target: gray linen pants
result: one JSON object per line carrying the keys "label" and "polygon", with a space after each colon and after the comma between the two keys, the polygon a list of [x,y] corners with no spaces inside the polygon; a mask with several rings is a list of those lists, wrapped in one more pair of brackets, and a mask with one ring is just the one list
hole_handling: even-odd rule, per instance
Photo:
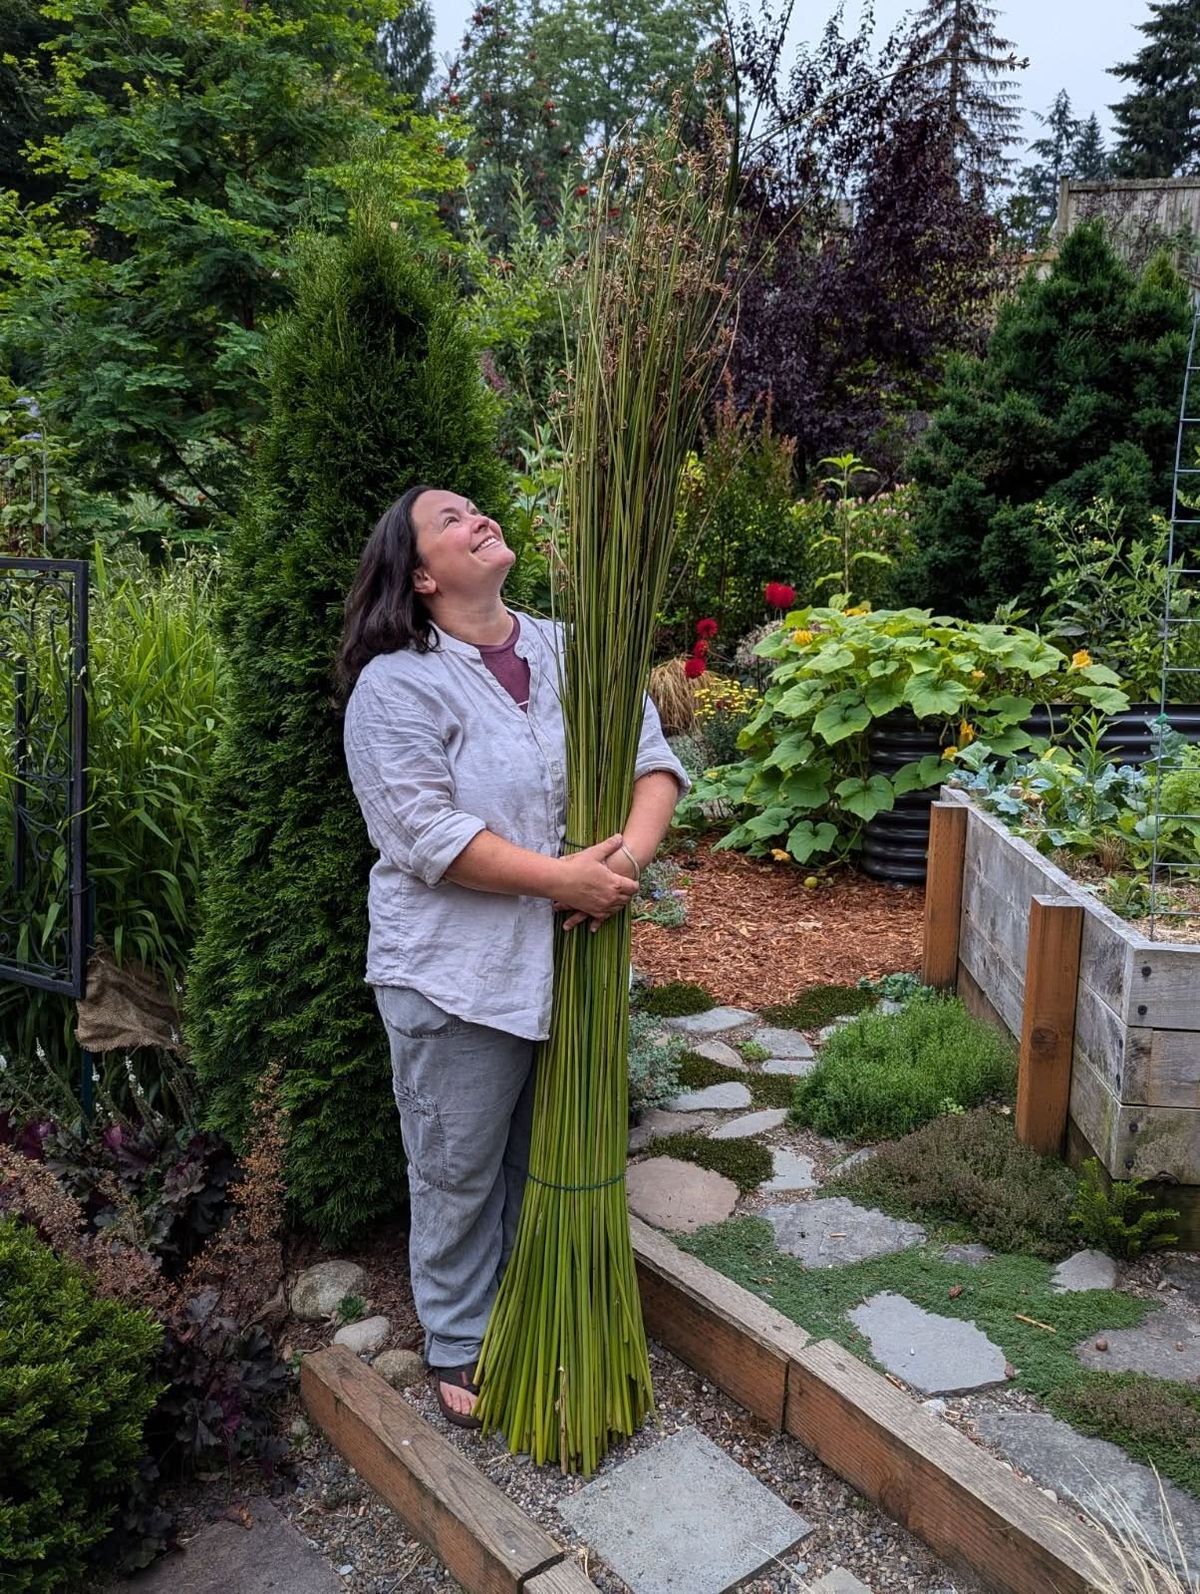
{"label": "gray linen pants", "polygon": [[377,985],[375,995],[390,1041],[394,1089],[408,1164],[410,1199],[410,1268],[415,1307],[425,1333],[425,1357],[431,1368],[469,1365],[476,1360],[503,1269],[515,1239],[528,1164],[533,1098],[535,1042],[452,1016],[411,988]]}

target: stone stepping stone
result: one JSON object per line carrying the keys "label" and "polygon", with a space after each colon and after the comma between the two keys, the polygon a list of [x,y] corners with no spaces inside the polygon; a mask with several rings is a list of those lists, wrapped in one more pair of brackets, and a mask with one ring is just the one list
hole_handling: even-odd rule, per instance
{"label": "stone stepping stone", "polygon": [[840,1566],[835,1566],[815,1583],[809,1586],[808,1594],[871,1594],[871,1589],[845,1568]]}
{"label": "stone stepping stone", "polygon": [[365,1288],[366,1274],[361,1266],[345,1260],[332,1259],[314,1265],[302,1271],[297,1277],[291,1289],[290,1306],[293,1315],[304,1321],[321,1321],[331,1316],[346,1295],[360,1295]]}
{"label": "stone stepping stone", "polygon": [[788,1075],[795,1077],[804,1077],[811,1073],[817,1065],[816,1057],[811,1056],[807,1058],[771,1057],[762,1064],[762,1071],[767,1074]]}
{"label": "stone stepping stone", "polygon": [[[1076,1345],[1076,1356],[1085,1367],[1106,1372],[1133,1371],[1161,1378],[1189,1382],[1200,1379],[1200,1325],[1177,1309],[1167,1308],[1151,1314],[1139,1327],[1110,1331],[1103,1330]],[[1097,1350],[1096,1340],[1106,1341],[1107,1349]]]}
{"label": "stone stepping stone", "polygon": [[[1114,1443],[1080,1434],[1068,1424],[1048,1414],[999,1409],[980,1411],[975,1422],[980,1436],[1039,1484],[1127,1536],[1131,1519],[1139,1524],[1155,1554],[1169,1565],[1178,1562],[1160,1502],[1159,1482],[1151,1468],[1133,1461]],[[1164,1479],[1162,1493],[1190,1567],[1200,1566],[1200,1501]]]}
{"label": "stone stepping stone", "polygon": [[708,1132],[710,1139],[726,1139],[747,1137],[770,1132],[784,1124],[789,1116],[786,1108],[766,1109],[745,1115],[726,1122]]}
{"label": "stone stepping stone", "polygon": [[737,1184],[720,1174],[671,1157],[657,1157],[641,1162],[628,1169],[626,1180],[629,1208],[637,1216],[655,1227],[673,1232],[691,1232],[704,1225],[722,1222],[732,1214],[739,1196]]}
{"label": "stone stepping stone", "polygon": [[979,1266],[993,1257],[994,1253],[987,1247],[981,1244],[972,1242],[949,1244],[942,1249],[942,1259],[953,1265]]}
{"label": "stone stepping stone", "polygon": [[343,1345],[358,1355],[372,1355],[384,1345],[391,1332],[391,1325],[387,1316],[372,1316],[343,1326],[333,1335],[333,1343]]}
{"label": "stone stepping stone", "polygon": [[688,1113],[710,1109],[733,1110],[751,1105],[752,1097],[748,1087],[738,1082],[723,1082],[696,1090],[682,1093],[667,1104],[670,1111],[678,1113]]}
{"label": "stone stepping stone", "polygon": [[705,1126],[692,1113],[674,1112],[656,1108],[645,1110],[638,1123],[630,1129],[628,1144],[630,1153],[639,1151],[656,1139],[675,1133],[687,1132],[692,1133]]}
{"label": "stone stepping stone", "polygon": [[876,1148],[872,1146],[866,1146],[855,1151],[846,1156],[837,1166],[837,1171],[843,1171],[862,1164],[875,1155]]}
{"label": "stone stepping stone", "polygon": [[1169,1286],[1178,1291],[1193,1304],[1200,1306],[1200,1261],[1181,1259],[1170,1261],[1164,1269],[1163,1276],[1164,1280]]}
{"label": "stone stepping stone", "polygon": [[753,1038],[756,1044],[763,1046],[770,1054],[772,1058],[788,1058],[811,1059],[814,1055],[813,1048],[803,1034],[796,1030],[770,1027],[763,1027],[756,1031]]}
{"label": "stone stepping stone", "polygon": [[1117,1281],[1117,1266],[1115,1260],[1097,1249],[1085,1249],[1074,1254],[1062,1262],[1055,1268],[1051,1281],[1053,1289],[1058,1293],[1077,1292],[1098,1289],[1115,1289]]}
{"label": "stone stepping stone", "polygon": [[758,1186],[763,1193],[814,1189],[819,1186],[813,1174],[813,1159],[785,1148],[776,1148],[773,1152],[773,1176]]}
{"label": "stone stepping stone", "polygon": [[711,1039],[697,1042],[690,1048],[695,1054],[721,1066],[744,1071],[748,1069],[748,1065],[738,1052],[721,1040]]}
{"label": "stone stepping stone", "polygon": [[851,1322],[868,1338],[873,1356],[891,1373],[926,1395],[960,1394],[1005,1383],[1006,1354],[972,1323],[931,1313],[900,1295],[882,1291],[848,1314]]}
{"label": "stone stepping stone", "polygon": [[780,1204],[769,1208],[762,1214],[773,1228],[777,1247],[810,1267],[829,1267],[854,1262],[911,1248],[925,1242],[926,1232],[920,1225],[895,1219],[877,1211],[859,1206],[844,1197],[830,1197],[799,1203]]}
{"label": "stone stepping stone", "polygon": [[687,1427],[612,1468],[557,1504],[562,1517],[634,1594],[720,1594],[771,1568],[812,1531],[811,1525],[710,1440]]}
{"label": "stone stepping stone", "polygon": [[344,1594],[345,1582],[267,1498],[256,1497],[247,1501],[250,1528],[226,1519],[206,1525],[189,1541],[183,1554],[171,1553],[120,1586],[132,1594],[211,1594],[215,1589],[247,1594]]}
{"label": "stone stepping stone", "polygon": [[702,1013],[666,1018],[664,1022],[667,1028],[689,1036],[707,1037],[716,1035],[757,1022],[758,1015],[751,1011],[733,1007],[717,1007]]}

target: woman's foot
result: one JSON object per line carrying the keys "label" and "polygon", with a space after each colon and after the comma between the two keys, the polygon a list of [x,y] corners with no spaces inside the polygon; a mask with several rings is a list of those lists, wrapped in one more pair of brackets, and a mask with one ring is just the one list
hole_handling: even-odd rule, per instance
{"label": "woman's foot", "polygon": [[436,1395],[440,1409],[448,1421],[457,1426],[470,1429],[478,1429],[481,1425],[480,1420],[472,1414],[480,1392],[474,1381],[475,1363],[459,1367],[439,1367],[431,1369],[435,1382]]}

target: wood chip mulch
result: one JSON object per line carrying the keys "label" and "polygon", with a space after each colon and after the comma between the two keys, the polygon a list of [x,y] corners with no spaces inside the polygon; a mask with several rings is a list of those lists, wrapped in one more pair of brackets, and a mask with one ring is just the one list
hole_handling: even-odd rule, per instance
{"label": "wood chip mulch", "polygon": [[680,868],[675,887],[684,892],[688,920],[681,926],[669,929],[640,920],[633,925],[633,960],[637,970],[656,983],[677,979],[702,984],[718,1003],[756,1008],[793,999],[799,990],[815,983],[850,983],[894,972],[918,972],[921,963],[923,890],[877,882],[849,870],[837,870],[812,891],[804,887],[805,872],[794,864],[753,858],[731,851],[715,851],[702,841],[693,855],[680,853],[672,859]]}

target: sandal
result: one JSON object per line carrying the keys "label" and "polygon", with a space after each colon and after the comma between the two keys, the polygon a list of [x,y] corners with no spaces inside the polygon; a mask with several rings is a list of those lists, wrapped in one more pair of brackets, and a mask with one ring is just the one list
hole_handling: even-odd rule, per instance
{"label": "sandal", "polygon": [[456,1411],[445,1398],[442,1386],[447,1385],[460,1388],[475,1396],[479,1394],[479,1387],[472,1381],[475,1370],[474,1363],[463,1366],[431,1368],[439,1408],[448,1422],[463,1429],[478,1429],[482,1426],[481,1420],[472,1414]]}

